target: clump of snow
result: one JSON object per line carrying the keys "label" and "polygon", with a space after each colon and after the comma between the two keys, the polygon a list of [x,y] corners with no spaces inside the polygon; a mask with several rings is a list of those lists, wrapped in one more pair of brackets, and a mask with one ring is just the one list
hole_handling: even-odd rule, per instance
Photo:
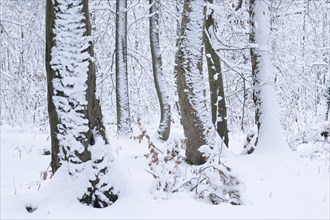
{"label": "clump of snow", "polygon": [[302,157],[308,157],[318,159],[323,159],[330,160],[330,140],[329,136],[330,132],[330,126],[328,122],[316,122],[311,126],[307,127],[300,132],[294,134],[293,139],[289,142],[292,149],[297,151],[298,155]]}
{"label": "clump of snow", "polygon": [[298,155],[302,157],[306,157],[311,158],[315,151],[316,151],[317,147],[315,144],[308,143],[304,143],[297,146],[297,151]]}

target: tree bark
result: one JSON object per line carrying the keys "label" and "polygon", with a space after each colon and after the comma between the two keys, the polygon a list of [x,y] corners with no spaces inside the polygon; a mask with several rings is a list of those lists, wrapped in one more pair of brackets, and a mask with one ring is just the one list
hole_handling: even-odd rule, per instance
{"label": "tree bark", "polygon": [[55,15],[54,8],[51,0],[46,0],[46,32],[45,34],[46,40],[45,63],[47,75],[47,87],[48,109],[50,127],[51,145],[51,162],[52,172],[55,173],[60,166],[60,162],[58,157],[59,151],[59,146],[57,136],[58,131],[57,126],[58,122],[58,118],[52,98],[54,95],[54,90],[52,82],[55,77],[56,77],[55,72],[51,67],[51,50],[54,45],[54,34],[53,32]]}
{"label": "tree bark", "polygon": [[220,148],[219,143],[215,141],[216,132],[214,127],[211,122],[209,113],[206,107],[206,100],[204,94],[204,81],[202,71],[203,42],[204,20],[204,2],[199,0],[185,0],[184,3],[183,14],[181,28],[178,57],[177,81],[180,109],[184,132],[186,139],[186,156],[188,161],[194,164],[204,164],[206,160],[198,149],[202,146],[207,145],[211,148],[218,147]]}
{"label": "tree bark", "polygon": [[[257,127],[257,133],[252,132],[252,133],[248,135],[246,145],[244,146],[245,150],[243,151],[247,153],[247,154],[251,154],[255,149],[256,146],[258,142],[258,135],[260,128],[260,94],[259,87],[258,87],[260,83],[258,79],[257,70],[258,72],[258,55],[256,49],[252,46],[250,50],[251,63],[251,67],[253,86],[253,100],[255,107],[255,123]],[[256,26],[254,17],[255,15],[255,0],[250,0],[249,3],[250,32],[249,37],[249,43],[254,44],[256,43]]]}
{"label": "tree bark", "polygon": [[[88,0],[48,0],[46,7],[46,65],[48,85],[48,104],[50,121],[52,145],[52,168],[54,173],[64,166],[64,172],[71,176],[74,183],[76,181],[82,185],[77,187],[86,187],[76,195],[78,200],[82,203],[93,206],[98,208],[110,205],[118,198],[117,194],[113,192],[113,188],[109,182],[110,179],[108,174],[111,161],[112,161],[111,154],[107,152],[109,147],[102,121],[102,116],[100,104],[95,94],[96,90],[96,80],[95,65],[93,59],[94,54],[91,39],[91,26],[89,18]],[[105,152],[101,156],[98,151]],[[103,182],[102,186],[99,182]]]}
{"label": "tree bark", "polygon": [[115,41],[116,69],[116,94],[117,116],[117,133],[120,135],[126,136],[131,134],[131,125],[130,114],[129,99],[128,82],[127,59],[127,0],[116,0],[116,37]]}
{"label": "tree bark", "polygon": [[[89,120],[89,130],[90,132],[87,137],[89,141],[89,145],[94,145],[91,143],[96,141],[91,139],[93,138],[92,130],[96,130],[102,138],[106,145],[108,144],[102,119],[103,119],[100,103],[96,95],[96,68],[94,62],[90,62],[89,65],[87,84],[88,89],[87,90],[87,117]],[[83,0],[83,12],[85,16],[85,21],[86,29],[85,36],[91,36],[91,25],[89,13],[88,0]],[[94,54],[93,44],[91,40],[88,48],[88,52],[92,58]]]}
{"label": "tree bark", "polygon": [[[212,43],[212,39],[214,35],[214,27],[215,29],[213,14],[214,10],[210,8],[207,8],[206,20],[205,21],[204,42],[209,79],[210,88],[211,110],[212,117],[212,121],[215,126],[218,133],[228,148],[229,137],[228,139],[227,114],[226,105],[224,91],[223,81],[221,67],[220,59],[213,47]],[[208,0],[208,2],[212,4],[214,0]]]}
{"label": "tree bark", "polygon": [[156,90],[159,101],[161,116],[160,122],[158,130],[158,135],[161,140],[167,140],[169,137],[171,126],[171,111],[168,93],[167,89],[166,80],[162,70],[162,59],[160,51],[159,26],[159,0],[149,0],[150,5],[152,5],[150,8],[150,14],[153,16],[150,16],[149,21],[150,49],[151,48],[152,63],[153,73],[155,85]]}

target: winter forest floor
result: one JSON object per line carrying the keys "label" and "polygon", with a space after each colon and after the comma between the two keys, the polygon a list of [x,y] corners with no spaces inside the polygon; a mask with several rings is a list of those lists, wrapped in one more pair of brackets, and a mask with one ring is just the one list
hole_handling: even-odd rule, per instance
{"label": "winter forest floor", "polygon": [[[176,193],[169,195],[168,199],[161,199],[155,200],[150,191],[154,180],[148,172],[148,161],[144,155],[148,153],[148,145],[145,140],[140,143],[136,140],[130,139],[118,139],[108,134],[109,139],[115,156],[118,175],[117,184],[121,185],[121,193],[119,198],[112,206],[102,209],[96,209],[82,205],[75,201],[72,201],[65,196],[70,190],[67,183],[51,184],[48,177],[44,182],[42,173],[47,170],[50,162],[50,141],[47,133],[36,130],[1,126],[1,219],[121,219],[153,219],[157,218],[194,219],[330,219],[329,198],[330,194],[329,189],[330,168],[328,159],[319,160],[299,157],[295,152],[262,153],[245,156],[239,154],[243,145],[239,137],[231,136],[230,148],[236,155],[226,163],[243,177],[245,189],[245,205],[235,206],[228,204],[213,205],[205,201],[195,199],[191,193]],[[26,207],[37,210],[31,213],[27,212]],[[174,129],[177,135],[181,135],[179,129]]]}

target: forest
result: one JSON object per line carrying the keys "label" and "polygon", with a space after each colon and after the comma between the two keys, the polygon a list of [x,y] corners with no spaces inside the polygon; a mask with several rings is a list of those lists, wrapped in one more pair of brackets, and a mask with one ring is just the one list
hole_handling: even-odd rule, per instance
{"label": "forest", "polygon": [[232,219],[330,219],[330,0],[0,0],[0,69],[1,219]]}

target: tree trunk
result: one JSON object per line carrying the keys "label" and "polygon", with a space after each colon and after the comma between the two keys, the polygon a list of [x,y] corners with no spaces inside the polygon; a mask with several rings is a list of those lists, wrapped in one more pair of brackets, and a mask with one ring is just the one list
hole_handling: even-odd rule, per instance
{"label": "tree trunk", "polygon": [[130,112],[129,101],[128,82],[127,59],[127,0],[116,0],[116,37],[115,41],[116,61],[116,93],[117,115],[117,134],[126,136],[131,134],[131,127]]}
{"label": "tree trunk", "polygon": [[[229,137],[228,139],[227,117],[227,113],[224,92],[223,80],[222,76],[220,59],[213,47],[212,42],[213,37],[214,39],[214,23],[213,14],[214,10],[210,8],[207,8],[206,20],[205,21],[204,42],[209,79],[210,89],[211,107],[212,121],[215,126],[218,133],[228,148]],[[208,0],[208,2],[212,4],[214,0]]]}
{"label": "tree trunk", "polygon": [[253,98],[255,105],[255,122],[257,126],[257,137],[249,138],[256,141],[245,151],[248,153],[252,153],[258,144],[269,152],[282,147],[287,147],[287,144],[282,133],[282,129],[280,121],[278,105],[276,99],[276,93],[274,87],[274,72],[270,52],[271,49],[269,45],[270,41],[270,9],[267,1],[250,0],[250,6],[249,10],[251,25],[251,30],[249,38],[252,47],[250,50],[252,69],[253,89],[254,87]]}
{"label": "tree trunk", "polygon": [[159,0],[149,0],[150,5],[152,5],[150,8],[150,14],[153,16],[150,16],[149,21],[150,27],[149,25],[150,42],[152,61],[153,73],[155,85],[156,90],[159,101],[161,114],[160,124],[158,130],[158,135],[161,140],[167,140],[169,136],[170,132],[171,124],[171,112],[168,93],[167,89],[166,80],[162,70],[162,59],[160,51],[159,28],[159,9],[160,11],[159,4],[160,6]]}
{"label": "tree trunk", "polygon": [[[176,48],[174,64],[174,71],[175,85],[177,89],[177,77],[178,61],[179,57],[178,56],[179,50],[178,50],[180,39],[181,21],[178,19],[176,23],[176,42],[175,44]],[[174,107],[173,110],[176,110],[178,115],[181,116],[180,109],[178,101],[175,101]],[[182,14],[181,10],[179,9],[178,2],[180,0],[177,0],[176,3],[176,9],[178,13]],[[178,91],[176,89],[175,94],[176,97],[178,95]],[[180,123],[182,124],[181,120]]]}
{"label": "tree trunk", "polygon": [[[258,65],[257,54],[258,56],[256,49],[252,46],[250,50],[251,63],[251,67],[253,83],[253,100],[255,107],[255,123],[257,127],[257,133],[249,134],[248,141],[254,140],[253,143],[247,143],[245,151],[249,154],[253,152],[258,142],[258,132],[260,129],[260,92],[258,87],[260,83],[258,79],[257,73],[258,69],[257,70]],[[256,26],[254,16],[255,18],[255,0],[250,0],[249,5],[250,27],[249,41],[252,45],[256,43]]]}
{"label": "tree trunk", "polygon": [[177,81],[180,109],[184,132],[186,139],[186,152],[187,160],[194,164],[202,164],[206,161],[199,149],[202,145],[207,145],[211,148],[218,147],[220,148],[222,143],[216,141],[216,131],[210,119],[206,106],[206,100],[204,94],[204,83],[202,71],[203,40],[204,24],[204,16],[203,12],[204,2],[199,0],[185,0],[184,4],[178,56]]}
{"label": "tree trunk", "polygon": [[[326,85],[327,89],[326,93],[327,109],[326,113],[325,118],[327,121],[330,121],[330,49],[329,50],[328,48],[327,56],[328,54],[327,63],[327,76]],[[325,23],[324,28],[325,30],[329,30],[330,28],[330,22],[327,23],[327,26],[326,23],[327,22],[323,22]],[[323,18],[326,19],[329,21],[330,20],[330,10],[327,10],[327,16]],[[328,47],[329,49],[330,48],[330,37],[328,35],[327,43],[326,43]]]}
{"label": "tree trunk", "polygon": [[54,45],[54,35],[53,31],[55,15],[54,8],[51,0],[47,0],[46,3],[46,34],[45,32],[46,42],[45,63],[47,75],[47,87],[48,109],[50,127],[51,145],[51,162],[52,172],[55,173],[60,165],[59,156],[58,158],[59,150],[59,145],[57,137],[58,130],[57,127],[58,121],[58,117],[52,98],[54,95],[54,90],[52,82],[54,78],[57,78],[54,71],[51,67],[51,51]]}
{"label": "tree trunk", "polygon": [[113,187],[110,184],[109,169],[112,159],[109,150],[110,147],[105,135],[105,130],[102,123],[102,117],[101,108],[95,94],[96,86],[95,64],[93,62],[93,58],[94,54],[91,39],[91,27],[89,19],[88,0],[48,0],[46,7],[46,39],[46,60],[48,87],[48,100],[52,145],[52,167],[54,172],[64,167],[60,173],[65,173],[70,176],[73,183],[77,183],[83,190],[76,190],[76,198],[82,203],[96,207],[105,207],[112,204],[118,197],[113,191]]}

